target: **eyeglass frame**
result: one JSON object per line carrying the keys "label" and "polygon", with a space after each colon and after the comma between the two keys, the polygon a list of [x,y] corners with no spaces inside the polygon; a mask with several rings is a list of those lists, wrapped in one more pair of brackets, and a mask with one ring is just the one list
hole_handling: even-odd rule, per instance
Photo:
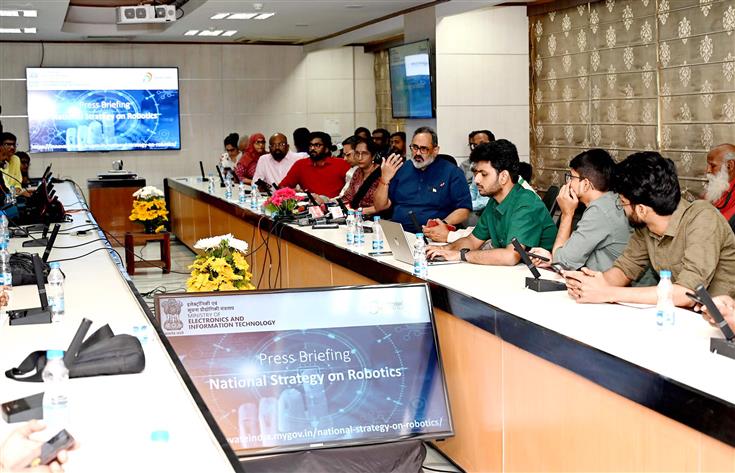
{"label": "eyeglass frame", "polygon": [[434,147],[433,146],[430,148],[426,146],[420,146],[412,144],[409,147],[413,153],[420,152],[421,155],[427,154],[432,151],[433,151]]}
{"label": "eyeglass frame", "polygon": [[621,200],[619,193],[618,195],[616,195],[615,205],[617,210],[623,210],[625,207],[630,206],[632,207],[634,204],[631,202],[626,203],[628,204],[623,204]]}

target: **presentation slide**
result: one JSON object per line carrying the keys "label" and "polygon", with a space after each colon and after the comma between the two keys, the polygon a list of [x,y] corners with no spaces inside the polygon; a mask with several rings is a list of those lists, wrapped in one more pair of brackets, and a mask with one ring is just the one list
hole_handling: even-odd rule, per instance
{"label": "presentation slide", "polygon": [[27,68],[28,114],[31,152],[119,151],[180,149],[178,70],[174,68]]}
{"label": "presentation slide", "polygon": [[433,118],[432,93],[432,83],[430,69],[430,46],[428,41],[422,41],[389,49],[392,105],[393,117],[416,118]]}
{"label": "presentation slide", "polygon": [[203,297],[163,297],[156,302],[163,329],[187,371],[234,450],[241,454],[255,454],[273,450],[310,448],[345,443],[369,443],[417,436],[446,437],[452,434],[452,426],[425,285],[381,286],[311,291],[239,294]]}

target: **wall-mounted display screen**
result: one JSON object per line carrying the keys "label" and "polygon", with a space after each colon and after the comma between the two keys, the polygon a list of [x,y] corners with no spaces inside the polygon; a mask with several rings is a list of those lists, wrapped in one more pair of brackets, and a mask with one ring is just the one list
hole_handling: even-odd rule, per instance
{"label": "wall-mounted display screen", "polygon": [[392,108],[393,118],[430,118],[434,117],[432,94],[431,58],[430,45],[428,40],[407,44],[389,49],[389,56]]}
{"label": "wall-mounted display screen", "polygon": [[178,68],[26,68],[30,152],[48,152],[123,151],[180,149],[179,98]]}
{"label": "wall-mounted display screen", "polygon": [[231,446],[240,455],[262,454],[273,451],[305,449],[339,445],[382,442],[411,438],[447,437],[452,435],[452,425],[427,286],[420,284],[223,293],[166,295],[156,298],[156,310],[162,329]]}

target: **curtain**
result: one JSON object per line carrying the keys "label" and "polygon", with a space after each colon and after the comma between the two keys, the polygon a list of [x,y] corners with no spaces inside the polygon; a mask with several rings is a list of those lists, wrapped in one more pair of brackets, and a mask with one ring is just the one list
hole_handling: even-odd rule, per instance
{"label": "curtain", "polygon": [[531,158],[535,174],[534,184],[544,190],[550,185],[561,185],[570,159],[584,149],[595,147],[606,148],[617,161],[639,150],[656,150],[675,161],[684,193],[691,199],[703,192],[707,150],[715,145],[735,140],[735,0],[603,0],[530,17],[531,69]]}

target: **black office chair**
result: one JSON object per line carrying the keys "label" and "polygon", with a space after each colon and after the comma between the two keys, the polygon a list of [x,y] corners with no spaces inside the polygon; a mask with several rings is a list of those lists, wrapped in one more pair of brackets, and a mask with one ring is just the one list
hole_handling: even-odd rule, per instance
{"label": "black office chair", "polygon": [[[552,206],[554,206],[557,197],[559,193],[560,189],[557,185],[551,185],[547,190],[544,195],[542,200],[546,207],[549,212],[552,212]],[[553,212],[552,215],[553,217]]]}
{"label": "black office chair", "polygon": [[447,161],[456,166],[457,166],[457,162],[455,158],[449,155],[445,154],[438,154],[437,157],[438,159],[442,159]]}

